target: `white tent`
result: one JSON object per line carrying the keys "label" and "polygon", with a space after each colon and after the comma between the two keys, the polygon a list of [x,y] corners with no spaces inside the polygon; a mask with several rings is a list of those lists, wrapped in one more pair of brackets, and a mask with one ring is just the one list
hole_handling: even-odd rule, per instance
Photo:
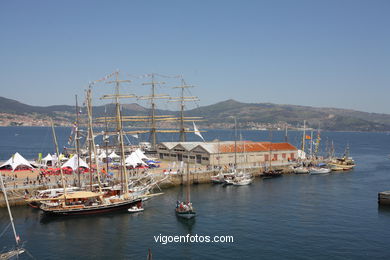
{"label": "white tent", "polygon": [[112,159],[116,158],[120,158],[120,156],[118,155],[113,151],[108,157]]}
{"label": "white tent", "polygon": [[33,167],[24,157],[22,157],[17,151],[12,157],[3,164],[0,167],[1,168],[6,166],[10,166],[11,167],[13,171],[19,166],[26,166],[30,168],[34,168]]}
{"label": "white tent", "polygon": [[51,162],[51,165],[52,167],[57,160],[57,158],[55,158],[49,153],[48,152],[47,156],[42,159],[43,163],[46,165],[48,165],[48,162]]}
{"label": "white tent", "polygon": [[103,151],[98,157],[99,159],[103,159],[107,157],[105,152]]}
{"label": "white tent", "polygon": [[151,160],[146,156],[145,155],[139,148],[135,150],[136,155],[142,160],[144,159],[149,160]]}
{"label": "white tent", "polygon": [[[80,158],[78,161],[78,155],[76,154],[71,158],[64,164],[63,164],[61,168],[69,167],[72,168],[73,171],[77,170],[80,166],[81,167],[89,168],[87,163]],[[78,162],[80,163],[78,166]]]}
{"label": "white tent", "polygon": [[133,153],[132,153],[127,157],[125,161],[125,165],[130,166],[136,167],[138,164],[147,165],[147,164],[140,159],[134,151]]}
{"label": "white tent", "polygon": [[53,161],[54,159],[50,153],[48,153],[47,156],[42,159],[42,161],[46,161],[44,162],[49,161]]}

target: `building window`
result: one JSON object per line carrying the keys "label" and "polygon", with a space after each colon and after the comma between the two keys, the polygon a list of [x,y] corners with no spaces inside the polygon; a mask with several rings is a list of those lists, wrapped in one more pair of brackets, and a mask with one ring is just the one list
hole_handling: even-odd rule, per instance
{"label": "building window", "polygon": [[269,161],[269,155],[264,155],[264,159],[265,161]]}
{"label": "building window", "polygon": [[291,160],[294,160],[294,153],[291,153],[290,156]]}
{"label": "building window", "polygon": [[204,160],[208,161],[210,159],[207,157],[202,157],[202,160]]}
{"label": "building window", "polygon": [[171,157],[176,157],[176,154],[171,154]]}
{"label": "building window", "polygon": [[190,156],[190,159],[195,159],[195,156]]}
{"label": "building window", "polygon": [[278,159],[278,154],[274,154],[273,156],[273,160],[277,161]]}
{"label": "building window", "polygon": [[282,156],[283,159],[286,159],[286,153],[283,153]]}

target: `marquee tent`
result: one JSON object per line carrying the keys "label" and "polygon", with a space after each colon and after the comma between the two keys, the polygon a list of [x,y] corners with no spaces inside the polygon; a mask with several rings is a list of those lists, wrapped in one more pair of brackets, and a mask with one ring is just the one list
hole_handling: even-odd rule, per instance
{"label": "marquee tent", "polygon": [[3,164],[0,167],[0,169],[9,167],[13,168],[12,169],[13,172],[17,167],[24,166],[29,168],[33,168],[33,166],[23,157],[17,152],[12,156],[12,157]]}
{"label": "marquee tent", "polygon": [[[61,168],[71,167],[73,171],[74,171],[80,167],[89,168],[88,164],[80,158],[78,161],[78,155],[76,154],[71,158],[64,164],[63,164]],[[80,163],[78,166],[78,162]]]}

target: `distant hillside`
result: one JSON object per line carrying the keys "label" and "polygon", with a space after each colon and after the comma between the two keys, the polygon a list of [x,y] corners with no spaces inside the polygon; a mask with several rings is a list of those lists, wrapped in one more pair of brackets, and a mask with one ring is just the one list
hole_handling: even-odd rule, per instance
{"label": "distant hillside", "polygon": [[[305,106],[287,105],[280,105],[268,103],[243,103],[233,100],[228,100],[219,103],[190,110],[185,113],[188,116],[202,116],[207,121],[198,123],[198,126],[211,128],[216,127],[232,127],[233,121],[232,116],[236,116],[241,128],[248,128],[264,124],[281,125],[286,123],[293,127],[301,127],[305,119],[308,127],[317,128],[319,125],[322,130],[351,131],[390,131],[390,115],[386,114],[370,113],[346,109],[326,108],[318,108]],[[5,113],[19,115],[24,115],[35,114],[39,117],[44,116],[49,116],[63,121],[65,120],[74,121],[75,107],[73,106],[61,105],[44,107],[27,105],[11,99],[0,97],[0,112]],[[150,110],[137,104],[125,104],[122,111],[124,115],[148,115]],[[105,110],[112,113],[116,107],[112,104],[105,106],[98,106],[93,108],[94,116],[105,116]],[[178,112],[167,111],[159,110],[156,114],[169,114],[178,115]]]}
{"label": "distant hillside", "polygon": [[227,100],[213,105],[201,107],[188,111],[187,114],[191,116],[202,115],[210,121],[214,123],[232,121],[229,117],[236,116],[243,126],[248,122],[263,123],[270,123],[275,124],[279,122],[285,122],[293,126],[301,126],[305,119],[308,127],[316,128],[320,127],[325,130],[348,131],[390,131],[390,115],[384,114],[369,113],[345,109],[327,108],[318,108],[305,106],[287,105],[280,105],[268,103],[243,103],[232,100]]}

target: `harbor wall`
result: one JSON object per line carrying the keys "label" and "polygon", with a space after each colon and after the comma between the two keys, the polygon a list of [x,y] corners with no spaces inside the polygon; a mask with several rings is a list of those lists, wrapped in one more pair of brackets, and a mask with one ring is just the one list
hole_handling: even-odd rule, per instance
{"label": "harbor wall", "polygon": [[[169,174],[169,178],[158,185],[160,188],[165,189],[186,184],[187,178],[187,173],[178,173],[176,174]],[[197,172],[195,171],[190,173],[190,181],[191,185],[211,183],[211,176],[215,175],[219,172],[216,170],[207,171]],[[24,188],[17,189],[7,190],[8,201],[11,206],[23,205],[27,204],[24,199],[26,189]],[[260,177],[264,169],[260,167],[252,168],[245,170],[250,173],[255,177]],[[293,172],[290,167],[286,165],[278,167],[279,169],[283,169],[283,173],[288,174]],[[0,207],[6,207],[6,204],[3,192],[0,190]],[[39,187],[28,188],[27,190],[30,194],[37,190],[41,190],[49,188],[41,186]],[[167,176],[163,173],[152,174],[156,180],[161,180]],[[49,187],[51,188],[55,188],[57,187]]]}

